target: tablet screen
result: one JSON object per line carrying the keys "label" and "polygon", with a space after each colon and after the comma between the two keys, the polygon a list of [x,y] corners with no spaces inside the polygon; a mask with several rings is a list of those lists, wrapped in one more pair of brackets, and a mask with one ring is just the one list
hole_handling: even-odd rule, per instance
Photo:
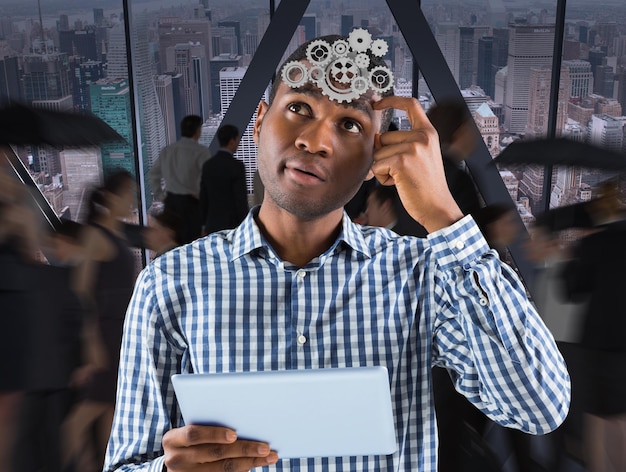
{"label": "tablet screen", "polygon": [[268,442],[281,458],[381,455],[393,454],[397,448],[387,369],[381,366],[208,374],[177,374],[171,378],[185,424],[198,424],[227,426],[237,431],[239,438]]}

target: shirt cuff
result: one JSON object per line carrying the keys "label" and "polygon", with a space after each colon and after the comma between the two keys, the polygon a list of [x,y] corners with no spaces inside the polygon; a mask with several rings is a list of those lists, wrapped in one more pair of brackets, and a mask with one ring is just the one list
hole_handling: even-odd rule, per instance
{"label": "shirt cuff", "polygon": [[472,263],[489,251],[490,249],[481,232],[471,215],[468,215],[450,226],[429,234],[427,237],[428,241],[438,263],[443,270],[447,270],[460,265],[466,270],[470,268]]}

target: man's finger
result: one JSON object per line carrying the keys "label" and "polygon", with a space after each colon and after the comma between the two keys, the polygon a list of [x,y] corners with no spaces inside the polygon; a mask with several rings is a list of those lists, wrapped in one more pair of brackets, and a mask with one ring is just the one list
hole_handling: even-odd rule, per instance
{"label": "man's finger", "polygon": [[412,97],[394,96],[386,96],[372,104],[373,109],[378,110],[382,110],[388,108],[406,111],[412,129],[429,128],[433,127],[431,123],[418,100]]}
{"label": "man's finger", "polygon": [[187,425],[183,427],[172,429],[165,434],[163,438],[163,445],[171,448],[182,447],[186,447],[203,444],[209,444],[213,443],[222,444],[229,444],[235,442],[237,438],[236,432],[230,429],[222,427],[191,425]]}

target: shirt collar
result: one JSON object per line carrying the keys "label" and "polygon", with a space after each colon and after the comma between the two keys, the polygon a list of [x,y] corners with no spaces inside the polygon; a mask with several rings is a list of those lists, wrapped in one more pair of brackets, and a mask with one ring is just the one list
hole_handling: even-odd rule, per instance
{"label": "shirt collar", "polygon": [[[273,249],[269,244],[262,234],[254,218],[258,213],[260,206],[257,206],[250,211],[242,223],[230,234],[233,248],[232,253],[232,261],[245,255],[264,248],[268,250],[270,253],[275,254]],[[355,253],[359,253],[367,258],[371,257],[371,253],[360,226],[352,222],[348,215],[344,212],[342,223],[342,230],[337,239],[325,253],[319,257],[324,258],[328,255],[340,250],[346,246],[352,249]]]}

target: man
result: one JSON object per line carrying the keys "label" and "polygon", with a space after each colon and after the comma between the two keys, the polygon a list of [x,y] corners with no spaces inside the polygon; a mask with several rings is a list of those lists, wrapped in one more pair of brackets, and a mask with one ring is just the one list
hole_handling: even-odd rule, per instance
{"label": "man", "polygon": [[179,141],[164,148],[149,173],[149,181],[156,199],[162,198],[162,179],[165,183],[166,195],[163,201],[165,211],[178,215],[183,222],[183,227],[181,231],[183,244],[193,241],[201,236],[199,207],[200,177],[203,164],[211,157],[209,148],[198,143],[202,130],[202,118],[195,115],[188,115],[183,118],[180,125],[182,137]]}
{"label": "man", "polygon": [[[569,398],[569,376],[552,338],[525,296],[521,282],[488,248],[471,217],[464,218],[446,187],[437,136],[416,99],[391,96],[392,76],[382,60],[386,44],[359,28],[348,37],[328,36],[303,45],[287,60],[267,102],[260,102],[253,134],[259,147],[258,166],[265,188],[263,203],[237,229],[220,232],[193,243],[192,250],[173,249],[143,271],[129,307],[119,380],[118,408],[104,470],[184,471],[189,470],[244,470],[277,464],[269,470],[373,470],[434,471],[437,461],[435,420],[430,388],[431,365],[446,365],[459,388],[479,407],[502,424],[542,434],[557,427],[566,415]],[[238,439],[235,430],[215,426],[181,425],[169,377],[174,373],[318,368],[381,365],[389,369],[399,451],[389,456],[281,460],[268,444]],[[407,211],[432,233],[426,239],[399,237],[384,229],[356,225],[344,214],[343,206],[357,191],[362,181],[374,175],[382,184],[395,184]],[[413,129],[385,133],[393,108],[406,112]],[[351,84],[335,66],[340,52],[341,63],[355,73]],[[295,417],[293,434],[302,426]]]}
{"label": "man", "polygon": [[242,222],[249,210],[247,200],[246,173],[244,164],[233,156],[239,146],[240,136],[238,129],[234,126],[226,124],[219,128],[216,136],[220,146],[219,151],[203,165],[200,187],[200,210],[203,235],[226,229],[233,229]]}

